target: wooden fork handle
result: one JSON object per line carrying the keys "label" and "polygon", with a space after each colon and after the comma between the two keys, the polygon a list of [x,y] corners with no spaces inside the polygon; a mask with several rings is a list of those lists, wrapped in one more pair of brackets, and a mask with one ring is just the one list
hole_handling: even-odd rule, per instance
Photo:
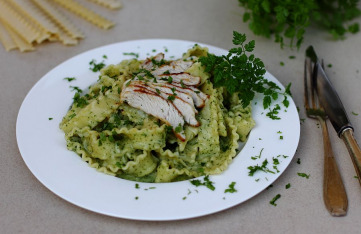
{"label": "wooden fork handle", "polygon": [[350,155],[355,168],[360,184],[361,186],[361,151],[359,146],[353,135],[353,130],[351,129],[346,129],[341,133],[341,137],[346,145]]}
{"label": "wooden fork handle", "polygon": [[324,171],[323,190],[323,194],[325,205],[328,210],[332,216],[342,216],[346,215],[348,206],[348,200],[346,192],[334,156],[329,136],[327,125],[324,119],[320,118],[320,123],[322,127],[324,148]]}

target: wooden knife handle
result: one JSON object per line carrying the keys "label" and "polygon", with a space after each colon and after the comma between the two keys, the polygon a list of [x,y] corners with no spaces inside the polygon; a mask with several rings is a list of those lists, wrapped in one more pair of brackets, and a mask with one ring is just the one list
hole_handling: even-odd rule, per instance
{"label": "wooden knife handle", "polygon": [[357,142],[354,137],[352,129],[346,129],[341,133],[341,137],[346,145],[350,155],[355,168],[360,184],[361,186],[361,151],[359,146]]}
{"label": "wooden knife handle", "polygon": [[348,200],[344,185],[335,160],[334,155],[329,137],[327,125],[325,119],[319,118],[322,129],[323,134],[324,154],[324,167],[323,190],[323,196],[325,205],[328,210],[332,216],[345,216],[347,213],[348,204]]}

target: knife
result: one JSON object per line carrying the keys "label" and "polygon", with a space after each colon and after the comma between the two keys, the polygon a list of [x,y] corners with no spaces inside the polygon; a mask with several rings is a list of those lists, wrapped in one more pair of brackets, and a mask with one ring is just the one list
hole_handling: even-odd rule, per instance
{"label": "knife", "polygon": [[335,89],[326,74],[312,46],[309,46],[306,51],[306,56],[310,58],[315,64],[313,74],[313,80],[316,86],[316,91],[320,102],[325,112],[328,116],[334,128],[338,135],[344,142],[348,150],[350,155],[357,174],[361,186],[361,151],[359,146],[353,134],[353,128],[350,122],[343,105]]}

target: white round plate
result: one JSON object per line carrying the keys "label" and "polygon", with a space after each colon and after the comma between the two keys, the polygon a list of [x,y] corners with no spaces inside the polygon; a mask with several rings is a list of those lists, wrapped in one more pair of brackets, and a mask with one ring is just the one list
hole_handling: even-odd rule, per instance
{"label": "white round plate", "polygon": [[[125,59],[135,58],[127,53],[139,53],[139,60],[163,51],[167,59],[176,59],[193,46],[195,42],[175,40],[157,39],[124,42],[108,45],[85,52],[66,61],[54,68],[38,81],[26,96],[19,111],[17,120],[16,131],[18,146],[23,159],[30,170],[40,182],[54,193],[69,202],[86,209],[103,214],[116,217],[138,220],[176,220],[197,217],[220,211],[234,206],[243,202],[259,193],[275,181],[287,167],[293,158],[298,145],[300,130],[299,116],[293,101],[289,96],[290,105],[287,109],[283,108],[280,113],[281,120],[273,120],[266,116],[267,111],[262,108],[262,96],[257,95],[253,102],[253,114],[256,124],[242,150],[223,174],[209,177],[216,189],[212,191],[204,186],[196,187],[188,181],[161,184],[139,183],[118,178],[101,173],[92,168],[72,151],[67,150],[64,134],[59,128],[59,124],[71,104],[74,93],[69,86],[76,86],[84,90],[90,85],[97,81],[99,73],[91,72],[89,62],[94,59],[98,62],[103,61],[107,64],[115,64]],[[261,165],[264,160],[268,160],[268,168],[273,171],[273,158],[277,158],[280,162],[277,168],[280,172],[273,174],[260,171],[250,177],[248,166]],[[208,47],[210,52],[218,55],[227,54],[226,50],[198,43]],[[225,190],[234,181],[237,192],[225,194]],[[265,77],[284,88],[271,74],[266,73]],[[76,77],[75,81],[69,82],[64,77]],[[259,155],[262,150],[261,158],[254,160],[250,158]]]}

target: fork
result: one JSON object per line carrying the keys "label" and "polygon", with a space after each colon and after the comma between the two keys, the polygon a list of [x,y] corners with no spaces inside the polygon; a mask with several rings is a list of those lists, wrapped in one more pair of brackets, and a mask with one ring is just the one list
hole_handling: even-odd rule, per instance
{"label": "fork", "polygon": [[[347,212],[348,202],[347,196],[334,156],[330,140],[326,121],[327,117],[323,109],[318,102],[315,88],[315,79],[313,75],[314,65],[312,61],[308,58],[306,58],[304,66],[304,97],[306,113],[309,118],[316,119],[318,120],[322,128],[324,151],[324,167],[323,190],[323,196],[326,208],[332,216],[345,216]],[[323,66],[323,60],[322,62],[322,68]]]}

